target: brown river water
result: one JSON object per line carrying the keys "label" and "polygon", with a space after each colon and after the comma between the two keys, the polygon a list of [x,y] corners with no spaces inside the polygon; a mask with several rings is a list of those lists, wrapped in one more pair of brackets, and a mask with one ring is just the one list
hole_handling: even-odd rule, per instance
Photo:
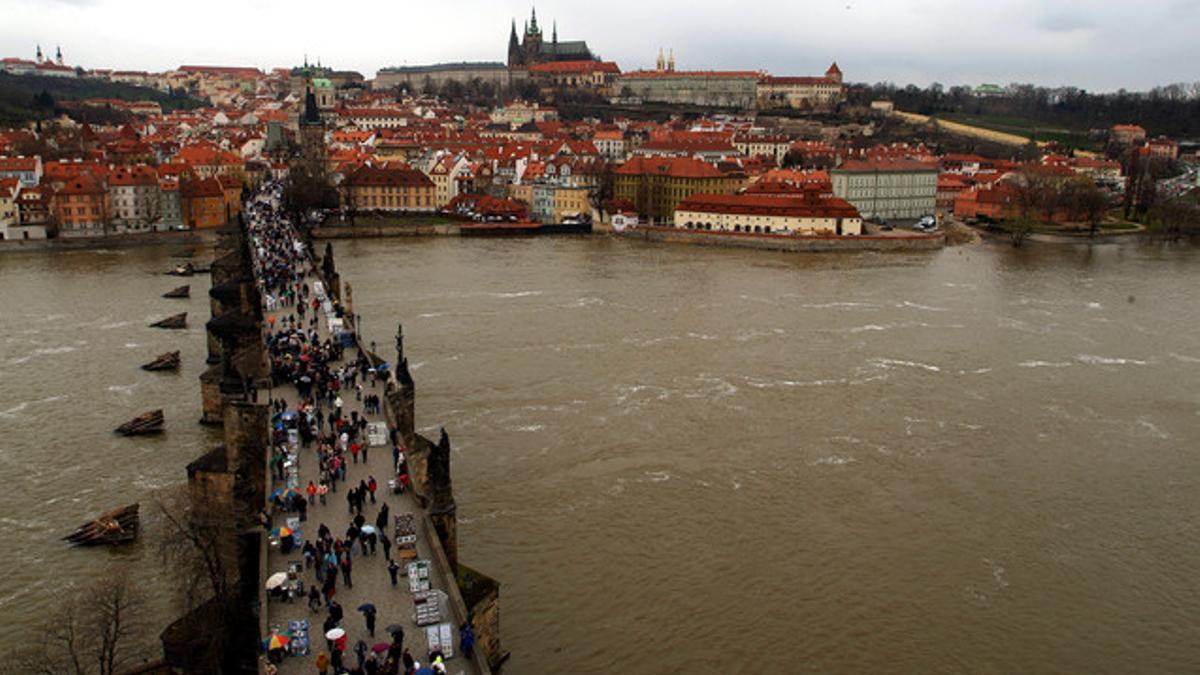
{"label": "brown river water", "polygon": [[[417,389],[418,427],[450,432],[462,559],[502,580],[503,634],[512,673],[1064,673],[1180,673],[1200,670],[1200,589],[1194,570],[1200,555],[1200,249],[1136,245],[1038,247],[1023,251],[987,245],[923,254],[802,255],[665,246],[610,239],[461,240],[444,238],[335,243],[340,272],[351,284],[366,335],[387,353],[400,320]],[[108,561],[130,562],[160,597],[171,584],[152,543],[156,520],[148,517],[149,541],[122,552],[67,550],[57,539],[92,513],[168,490],[213,436],[198,426],[205,280],[194,277],[191,301],[159,299],[176,281],[156,274],[174,264],[167,249],[0,255],[0,471],[0,533],[10,565],[0,584],[0,650],[27,641],[32,625],[68,588],[100,575]],[[109,430],[129,416],[164,406],[169,431],[160,439],[118,440]],[[177,375],[144,374],[136,366],[173,347],[184,349],[184,371]],[[157,331],[145,325],[184,307],[194,315],[187,332]]]}

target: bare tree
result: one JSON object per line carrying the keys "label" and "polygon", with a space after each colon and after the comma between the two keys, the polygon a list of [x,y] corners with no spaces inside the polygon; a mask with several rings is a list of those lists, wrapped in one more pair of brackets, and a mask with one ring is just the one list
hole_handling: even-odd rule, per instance
{"label": "bare tree", "polygon": [[54,675],[117,675],[150,655],[139,643],[149,626],[145,618],[146,596],[129,576],[125,567],[112,567],[96,582],[75,596],[67,598],[41,627],[36,638],[31,644],[8,655],[4,661],[3,672]]}

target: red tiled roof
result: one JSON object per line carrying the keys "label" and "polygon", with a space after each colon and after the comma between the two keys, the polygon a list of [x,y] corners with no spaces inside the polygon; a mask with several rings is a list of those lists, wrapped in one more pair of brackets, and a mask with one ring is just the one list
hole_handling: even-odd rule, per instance
{"label": "red tiled roof", "polygon": [[615,62],[602,62],[587,60],[579,61],[560,61],[535,64],[528,66],[528,70],[532,73],[572,73],[589,74],[593,72],[620,73],[620,69]]}
{"label": "red tiled roof", "polygon": [[412,187],[433,187],[433,182],[429,177],[417,170],[406,168],[363,166],[347,176],[346,181],[348,185],[357,187],[364,186]]}
{"label": "red tiled roof", "polygon": [[37,161],[37,157],[0,157],[0,171],[11,172],[30,172],[36,170]]}
{"label": "red tiled roof", "polygon": [[801,76],[766,76],[760,79],[760,83],[768,85],[782,86],[791,85],[832,85],[839,86],[837,82],[827,77]]}
{"label": "red tiled roof", "polygon": [[859,173],[876,172],[904,172],[923,171],[938,172],[936,163],[905,159],[869,160],[849,159],[844,162],[833,171],[838,172],[855,172]]}
{"label": "red tiled roof", "polygon": [[753,78],[757,80],[761,74],[755,71],[648,71],[642,70],[625,73],[622,77],[638,79],[664,78],[669,77],[702,78]]}
{"label": "red tiled roof", "polygon": [[697,159],[688,157],[645,157],[640,156],[630,159],[615,170],[616,175],[645,175],[649,174],[666,175],[678,178],[720,178],[726,176],[712,165]]}
{"label": "red tiled roof", "polygon": [[689,197],[679,204],[678,210],[747,215],[806,217],[828,217],[859,218],[860,214],[852,204],[840,198],[822,195],[819,191],[809,190],[803,194],[793,196],[750,194],[699,194]]}

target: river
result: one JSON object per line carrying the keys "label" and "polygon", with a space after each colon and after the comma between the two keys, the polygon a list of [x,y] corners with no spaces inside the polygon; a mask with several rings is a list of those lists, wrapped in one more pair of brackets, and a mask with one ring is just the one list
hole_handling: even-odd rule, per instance
{"label": "river", "polygon": [[[1193,565],[1200,557],[1200,333],[1200,249],[1135,245],[950,248],[934,254],[803,255],[656,245],[615,239],[467,240],[434,238],[335,243],[339,271],[351,284],[364,331],[387,354],[399,320],[417,387],[417,426],[450,432],[462,560],[502,580],[503,634],[511,673],[623,672],[988,673],[1030,672],[1161,673],[1192,671],[1200,660]],[[0,493],[0,532],[15,549],[19,587],[0,587],[0,641],[11,642],[59,592],[61,578],[87,579],[108,556],[133,555],[146,574],[161,578],[150,545],[127,554],[64,550],[56,538],[93,512],[138,498],[183,478],[183,467],[211,437],[196,426],[203,342],[198,321],[184,334],[143,328],[176,306],[156,296],[172,284],[148,273],[170,266],[169,250],[0,256],[0,374],[0,413],[11,440],[0,452],[10,489]],[[110,426],[159,400],[167,410],[169,431],[162,439],[131,441],[110,437]],[[184,348],[185,371],[176,377],[141,373],[136,366],[171,345]],[[195,288],[188,311],[204,312]]]}

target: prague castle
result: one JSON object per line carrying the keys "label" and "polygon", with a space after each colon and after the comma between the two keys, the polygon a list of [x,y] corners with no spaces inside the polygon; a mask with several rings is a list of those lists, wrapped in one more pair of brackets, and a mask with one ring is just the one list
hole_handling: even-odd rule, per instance
{"label": "prague castle", "polygon": [[538,25],[535,8],[531,13],[530,21],[526,22],[523,38],[519,43],[516,27],[515,19],[512,24],[508,46],[508,67],[527,66],[542,63],[560,61],[590,61],[597,60],[588,47],[586,41],[558,41],[556,22],[552,28],[552,35],[549,42],[545,41],[541,30]]}

